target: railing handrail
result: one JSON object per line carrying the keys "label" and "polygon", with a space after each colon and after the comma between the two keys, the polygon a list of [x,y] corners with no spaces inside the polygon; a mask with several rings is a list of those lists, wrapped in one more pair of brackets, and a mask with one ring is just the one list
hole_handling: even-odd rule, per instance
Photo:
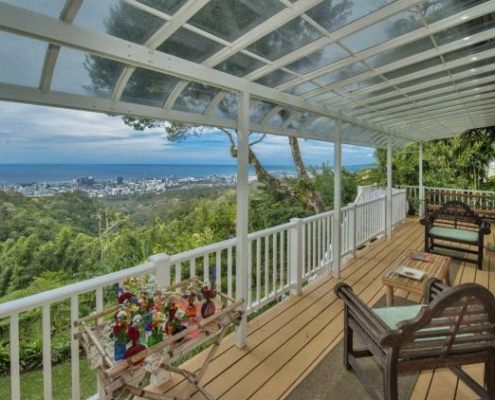
{"label": "railing handrail", "polygon": [[[495,191],[485,190],[468,189],[458,188],[432,187],[434,186],[424,186],[425,191],[426,190],[437,190],[450,191],[467,192],[478,193],[482,194],[485,193],[495,195]],[[419,189],[419,185],[396,185],[396,187],[401,188]]]}
{"label": "railing handrail", "polygon": [[66,300],[74,296],[93,291],[98,288],[118,283],[127,277],[133,277],[148,273],[153,271],[153,266],[148,262],[137,266],[125,269],[65,286],[7,302],[0,305],[0,318],[4,318],[16,313],[28,311],[41,306],[59,301]]}

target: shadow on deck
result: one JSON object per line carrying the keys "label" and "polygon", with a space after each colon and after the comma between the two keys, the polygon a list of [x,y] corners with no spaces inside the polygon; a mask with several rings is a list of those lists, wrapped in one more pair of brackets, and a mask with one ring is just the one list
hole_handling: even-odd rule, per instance
{"label": "shadow on deck", "polygon": [[[234,335],[230,335],[225,339],[202,381],[213,396],[220,399],[284,399],[341,340],[343,335],[343,304],[333,293],[334,286],[342,280],[352,286],[354,290],[370,307],[386,294],[381,278],[385,271],[395,265],[408,250],[423,248],[424,229],[416,219],[409,219],[395,230],[392,240],[380,239],[359,252],[356,259],[349,260],[342,266],[342,279],[325,276],[305,287],[302,296],[292,296],[251,321],[248,326],[248,345],[242,350],[234,345]],[[446,369],[420,373],[410,399],[475,399],[475,394]],[[461,262],[455,277],[451,277],[454,286],[464,282],[477,282],[495,291],[495,253],[486,252],[484,270],[477,270],[474,264]],[[172,396],[181,396],[186,386],[181,376],[173,376],[169,382],[155,391]],[[206,354],[200,354],[183,364],[190,370],[197,370]],[[483,380],[483,370],[476,365],[466,369],[477,379]],[[417,296],[403,291],[395,294],[417,302],[422,299]],[[494,241],[493,234],[487,242]],[[196,393],[195,398],[203,398]]]}

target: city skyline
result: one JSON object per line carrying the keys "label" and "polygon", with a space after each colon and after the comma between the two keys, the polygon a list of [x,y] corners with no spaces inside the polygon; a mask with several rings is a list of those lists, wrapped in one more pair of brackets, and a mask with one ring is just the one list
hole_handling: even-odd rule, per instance
{"label": "city skyline", "polygon": [[[231,165],[236,163],[230,155],[230,142],[224,133],[214,128],[206,128],[200,136],[191,136],[180,142],[169,142],[163,129],[157,128],[137,131],[125,125],[120,117],[114,117],[96,113],[5,102],[0,102],[0,164],[9,164],[162,164]],[[282,136],[267,135],[265,139],[254,147],[255,153],[265,165],[293,165],[288,139]],[[333,164],[333,143],[310,140],[300,140],[301,153],[305,162],[309,165]],[[375,162],[372,148],[349,145],[343,145],[343,165],[369,164]]]}

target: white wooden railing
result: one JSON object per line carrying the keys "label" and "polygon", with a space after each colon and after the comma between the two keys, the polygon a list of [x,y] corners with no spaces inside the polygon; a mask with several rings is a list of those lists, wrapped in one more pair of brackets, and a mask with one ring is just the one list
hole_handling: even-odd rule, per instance
{"label": "white wooden railing", "polygon": [[[397,188],[406,191],[407,199],[420,203],[422,201],[427,202],[430,197],[437,203],[443,203],[454,200],[460,200],[466,203],[473,208],[487,210],[495,210],[495,191],[450,188],[432,187],[424,187],[424,199],[421,199],[419,186],[401,185],[396,185]],[[470,197],[469,195],[475,195],[474,197]]]}
{"label": "white wooden railing", "polygon": [[[126,278],[154,274],[162,287],[195,275],[202,276],[206,281],[214,277],[218,288],[222,288],[229,296],[236,297],[235,283],[236,269],[236,238],[173,255],[159,254],[151,257],[148,262],[131,268],[6,303],[0,305],[0,320],[10,319],[10,329],[11,399],[21,399],[20,380],[20,321],[24,313],[34,310],[41,310],[42,321],[43,370],[44,399],[51,400],[58,390],[52,386],[51,336],[52,332],[51,313],[52,309],[64,303],[70,304],[71,328],[74,332],[73,322],[81,317],[80,306],[90,295],[94,310],[101,310],[104,306],[104,289],[115,290],[115,286]],[[299,293],[305,282],[316,279],[331,270],[333,262],[332,245],[332,227],[335,212],[330,211],[303,219],[296,218],[285,224],[249,234],[247,313],[258,311],[270,303],[285,297],[290,292]],[[350,204],[342,209],[341,241],[342,245],[341,257],[353,257],[360,246],[386,233],[386,200],[384,196],[374,199]],[[73,399],[80,399],[80,344],[72,337],[71,342],[71,383]],[[406,191],[398,191],[392,195],[392,224],[396,225],[404,220],[406,215]],[[100,393],[95,398],[104,396]]]}

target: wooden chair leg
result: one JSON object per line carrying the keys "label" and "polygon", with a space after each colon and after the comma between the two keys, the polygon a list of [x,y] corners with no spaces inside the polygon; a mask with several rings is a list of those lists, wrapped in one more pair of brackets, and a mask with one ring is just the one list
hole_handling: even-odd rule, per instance
{"label": "wooden chair leg", "polygon": [[353,331],[350,327],[348,323],[348,309],[345,305],[344,316],[344,322],[345,326],[344,333],[344,367],[348,370],[352,370],[352,367],[349,362],[349,354],[353,354]]}
{"label": "wooden chair leg", "polygon": [[398,400],[398,376],[397,365],[395,361],[394,362],[394,357],[389,354],[387,357],[385,366],[384,371],[384,400]]}
{"label": "wooden chair leg", "polygon": [[495,356],[491,358],[491,360],[485,363],[485,377],[486,389],[488,396],[491,400],[495,400]]}

